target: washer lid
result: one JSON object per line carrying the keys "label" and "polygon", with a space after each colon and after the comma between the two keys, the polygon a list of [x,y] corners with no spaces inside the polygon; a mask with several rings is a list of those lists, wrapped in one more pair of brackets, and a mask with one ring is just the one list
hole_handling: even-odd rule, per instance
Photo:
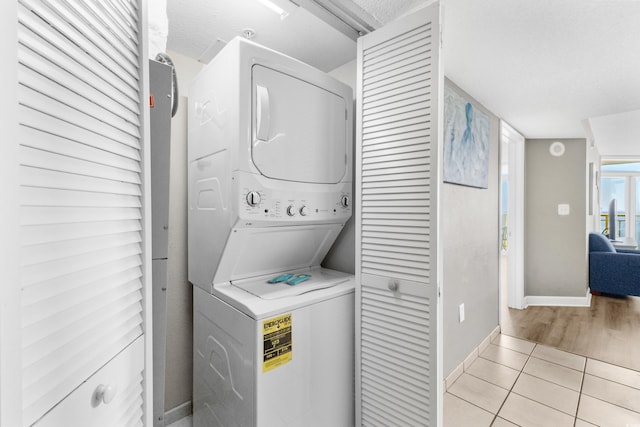
{"label": "washer lid", "polygon": [[290,272],[296,274],[303,273],[311,276],[308,280],[296,285],[289,285],[284,282],[276,283],[268,283],[269,279],[289,272],[284,272],[272,275],[232,282],[232,285],[262,299],[271,300],[295,296],[322,289],[327,289],[348,281],[351,276],[347,274],[330,270],[318,269],[300,272]]}

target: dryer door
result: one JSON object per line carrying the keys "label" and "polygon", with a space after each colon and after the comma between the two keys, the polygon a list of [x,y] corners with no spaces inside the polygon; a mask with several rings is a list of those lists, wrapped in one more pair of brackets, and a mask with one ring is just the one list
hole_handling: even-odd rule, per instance
{"label": "dryer door", "polygon": [[346,173],[347,128],[346,123],[346,101],[342,97],[303,80],[260,65],[254,65],[252,69],[252,160],[259,171],[266,177],[282,180],[315,183],[339,183]]}

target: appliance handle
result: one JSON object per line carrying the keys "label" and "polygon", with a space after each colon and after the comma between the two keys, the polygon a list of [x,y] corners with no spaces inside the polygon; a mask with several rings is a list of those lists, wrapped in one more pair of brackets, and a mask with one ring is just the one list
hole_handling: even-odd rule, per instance
{"label": "appliance handle", "polygon": [[256,110],[257,119],[256,120],[256,139],[263,141],[268,141],[270,120],[270,110],[269,93],[267,88],[256,84],[257,101]]}

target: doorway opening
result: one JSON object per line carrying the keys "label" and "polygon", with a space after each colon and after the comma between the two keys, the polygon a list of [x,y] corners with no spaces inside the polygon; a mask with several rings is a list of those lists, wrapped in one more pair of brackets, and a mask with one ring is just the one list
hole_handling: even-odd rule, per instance
{"label": "doorway opening", "polygon": [[500,142],[501,149],[500,162],[501,166],[500,227],[500,304],[501,308],[500,319],[502,319],[502,312],[507,308],[525,309],[524,294],[524,148],[524,137],[504,121],[501,121]]}

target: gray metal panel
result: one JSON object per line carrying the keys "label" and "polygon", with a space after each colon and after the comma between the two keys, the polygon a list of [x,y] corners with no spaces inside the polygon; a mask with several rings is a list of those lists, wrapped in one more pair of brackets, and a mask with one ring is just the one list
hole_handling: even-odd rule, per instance
{"label": "gray metal panel", "polygon": [[172,70],[170,66],[150,59],[149,64],[150,84],[150,94],[153,98],[153,103],[150,109],[151,178],[152,238],[152,265],[153,283],[152,287],[153,299],[153,361],[154,397],[153,418],[154,426],[160,427],[164,425],[165,375],[166,363],[165,359],[166,341],[166,300],[167,278],[168,240],[170,157],[171,111],[172,107],[171,98]]}
{"label": "gray metal panel", "polygon": [[150,84],[150,94],[153,98],[153,105],[150,109],[151,173],[152,215],[152,259],[166,259],[168,255],[168,233],[169,199],[170,142],[171,126],[171,90],[172,74],[171,67],[156,61],[149,60]]}
{"label": "gray metal panel", "polygon": [[154,426],[159,427],[164,427],[165,376],[166,362],[166,300],[167,278],[167,259],[163,260],[152,260],[153,290],[152,296],[153,312],[153,401],[154,404],[153,409],[154,414],[153,418]]}

